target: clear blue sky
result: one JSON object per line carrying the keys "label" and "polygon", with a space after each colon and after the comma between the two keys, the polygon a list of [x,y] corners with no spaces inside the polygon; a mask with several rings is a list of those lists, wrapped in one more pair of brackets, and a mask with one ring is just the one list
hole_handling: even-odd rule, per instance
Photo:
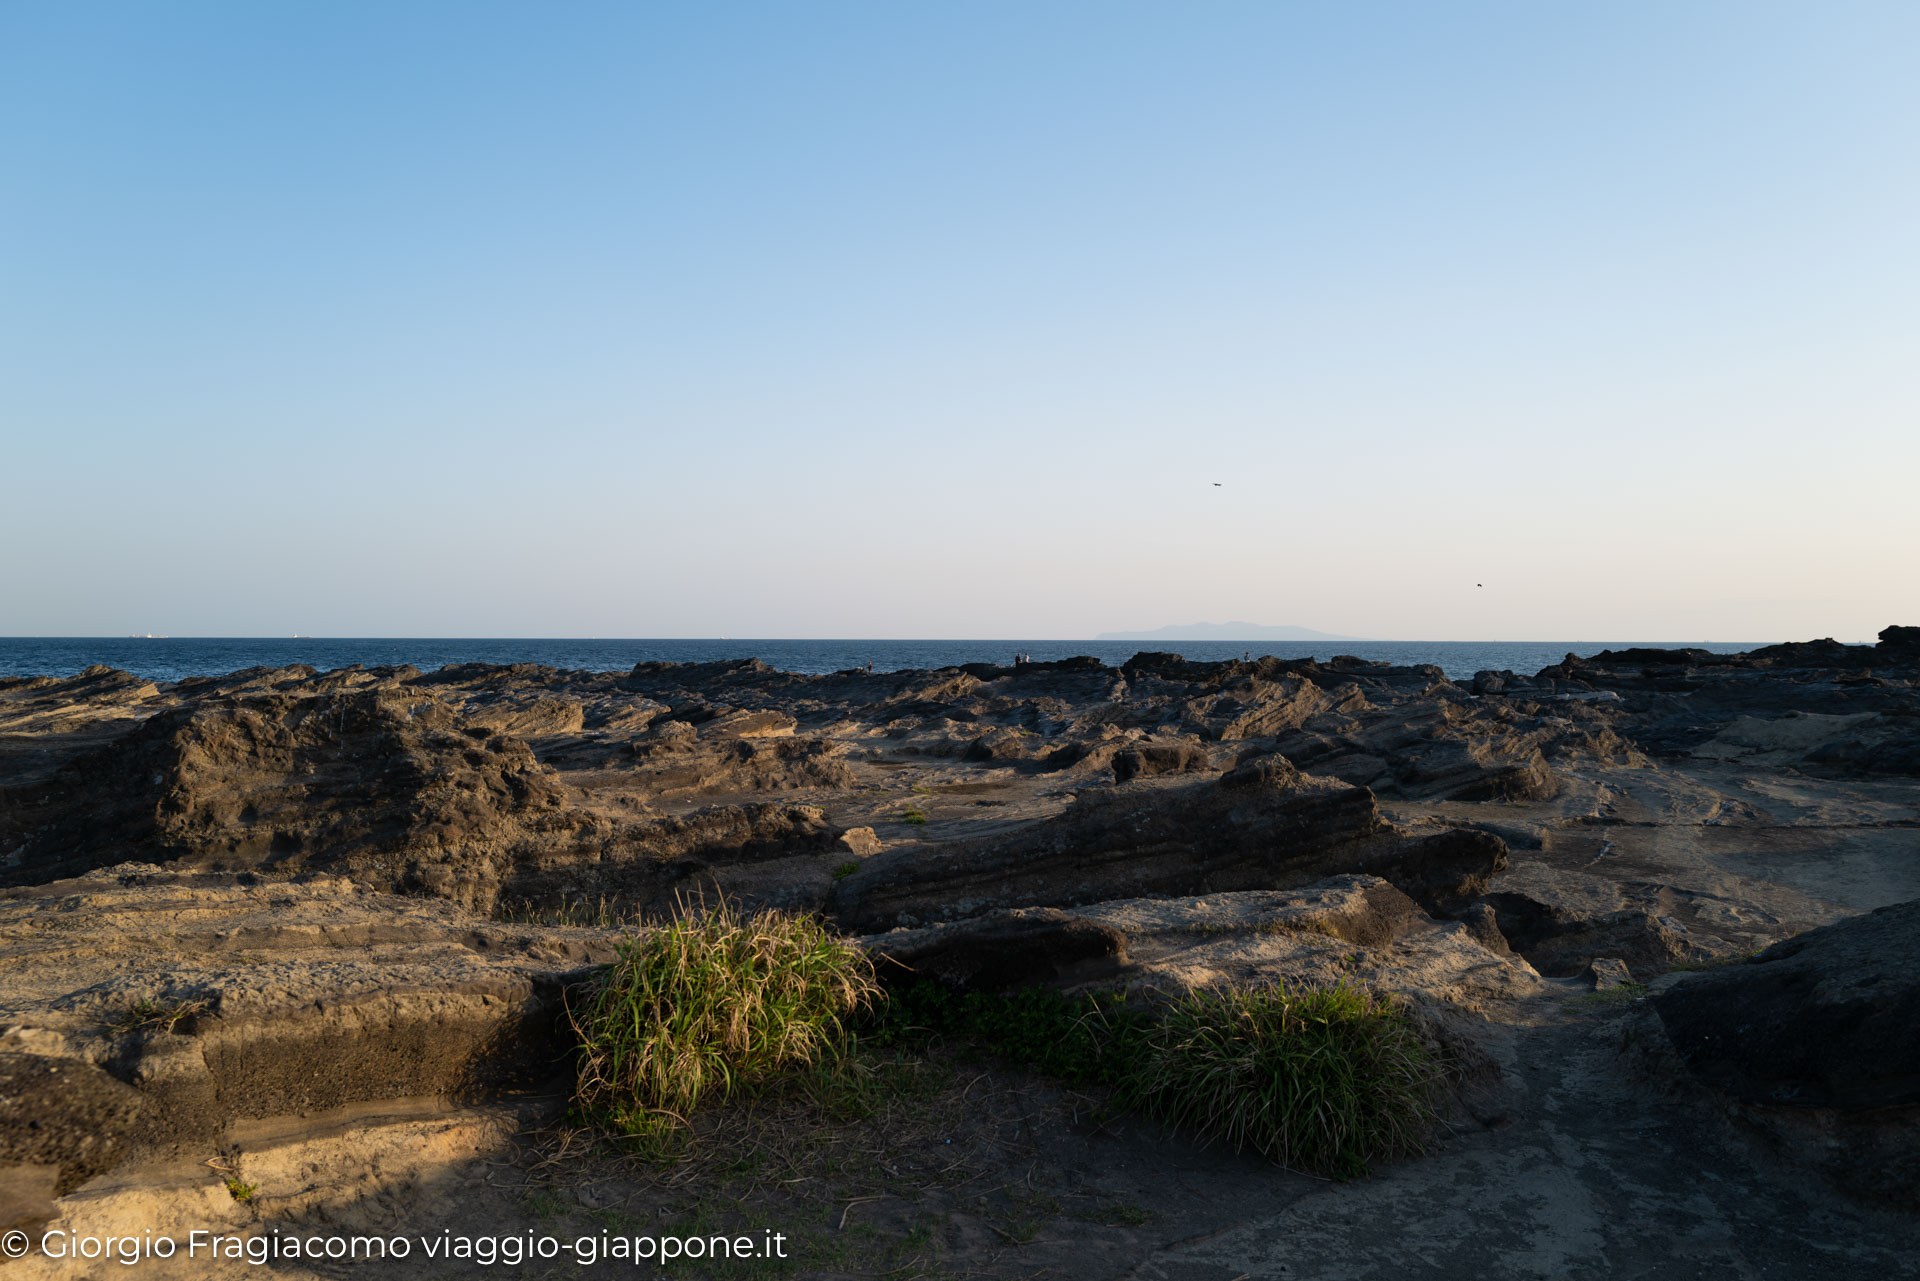
{"label": "clear blue sky", "polygon": [[935,4],[3,3],[0,37],[0,634],[1063,636],[1227,617],[1402,639],[1860,639],[1920,611],[1920,4],[1712,3]]}

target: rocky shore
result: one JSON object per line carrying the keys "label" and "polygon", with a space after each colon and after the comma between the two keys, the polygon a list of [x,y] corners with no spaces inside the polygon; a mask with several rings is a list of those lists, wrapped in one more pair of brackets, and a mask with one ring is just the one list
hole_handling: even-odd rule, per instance
{"label": "rocky shore", "polygon": [[[0,679],[0,1230],[165,1234],[203,1226],[253,1235],[313,1223],[409,1230],[663,1231],[692,1214],[682,1185],[551,1155],[568,1055],[566,997],[626,934],[704,898],[817,914],[893,967],[964,989],[1168,992],[1233,984],[1345,981],[1393,995],[1458,1071],[1436,1150],[1361,1183],[1329,1185],[1133,1126],[1086,1125],[1082,1101],[993,1069],[958,1099],[928,1095],[959,1185],[916,1148],[872,1157],[892,1176],[817,1173],[755,1181],[733,1204],[792,1226],[800,1274],[950,1274],[1178,1277],[1605,1276],[1916,1275],[1920,1170],[1920,628],[1889,627],[1874,647],[1815,641],[1749,651],[1627,650],[1470,680],[1351,659],[1193,663],[1171,653],[879,674],[792,675],[751,660],[590,673],[527,665],[253,670],[162,685],[102,667],[72,678]],[[0,1276],[82,1276],[93,1266],[32,1255]],[[356,1275],[467,1275],[418,1260]],[[222,1275],[218,1266],[152,1260],[149,1275]]]}

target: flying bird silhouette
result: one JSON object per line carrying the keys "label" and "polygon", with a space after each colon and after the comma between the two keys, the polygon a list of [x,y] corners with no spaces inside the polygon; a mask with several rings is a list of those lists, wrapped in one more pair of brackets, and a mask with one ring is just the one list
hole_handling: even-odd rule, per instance
{"label": "flying bird silhouette", "polygon": [[1219,482],[1213,482],[1213,487],[1222,487],[1222,484]]}

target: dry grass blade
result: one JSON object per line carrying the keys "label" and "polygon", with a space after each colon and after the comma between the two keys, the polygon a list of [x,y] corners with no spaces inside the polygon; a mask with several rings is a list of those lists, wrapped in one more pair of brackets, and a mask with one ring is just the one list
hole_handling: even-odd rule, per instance
{"label": "dry grass blade", "polygon": [[209,1003],[204,1000],[185,1000],[167,1001],[150,998],[141,998],[120,1014],[112,1026],[122,1030],[132,1030],[144,1028],[156,1028],[167,1033],[173,1033],[180,1023],[206,1011]]}

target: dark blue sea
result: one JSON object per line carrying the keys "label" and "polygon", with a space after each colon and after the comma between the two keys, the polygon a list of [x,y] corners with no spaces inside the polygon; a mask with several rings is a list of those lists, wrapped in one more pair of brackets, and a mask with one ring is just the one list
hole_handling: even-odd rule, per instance
{"label": "dark blue sea", "polygon": [[306,664],[326,671],[342,667],[410,664],[427,671],[460,662],[533,663],[568,669],[622,672],[643,661],[699,662],[755,657],[776,668],[815,675],[872,664],[876,670],[928,669],[974,662],[1010,663],[1017,652],[1041,661],[1091,654],[1114,666],[1145,649],[1165,648],[1197,661],[1216,661],[1248,654],[1325,660],[1341,654],[1402,665],[1437,664],[1450,678],[1467,678],[1482,669],[1507,669],[1529,674],[1560,661],[1570,652],[1581,655],[1632,645],[1689,646],[1733,653],[1766,643],[1661,641],[1559,642],[1307,642],[1001,640],[553,639],[304,638],[13,638],[0,638],[0,676],[70,676],[91,665],[104,664],[159,681],[225,673],[256,666]]}

